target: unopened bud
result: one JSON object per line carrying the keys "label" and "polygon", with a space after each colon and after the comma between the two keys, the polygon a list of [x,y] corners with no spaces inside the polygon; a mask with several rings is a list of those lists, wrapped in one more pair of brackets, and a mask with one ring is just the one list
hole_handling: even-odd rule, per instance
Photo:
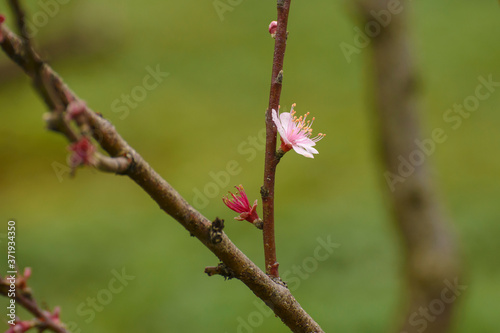
{"label": "unopened bud", "polygon": [[269,33],[270,33],[272,38],[275,38],[276,34],[277,26],[277,21],[272,21],[269,25]]}

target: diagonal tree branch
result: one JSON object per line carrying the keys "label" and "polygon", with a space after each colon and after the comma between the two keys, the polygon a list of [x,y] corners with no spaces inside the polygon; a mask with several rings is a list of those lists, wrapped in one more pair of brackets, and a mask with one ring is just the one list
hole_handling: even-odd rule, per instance
{"label": "diagonal tree branch", "polygon": [[[197,238],[211,251],[234,273],[235,277],[240,280],[258,297],[294,332],[323,332],[319,325],[306,313],[287,288],[275,282],[238,249],[222,231],[221,241],[215,244],[211,241],[210,234],[211,222],[195,209],[136,152],[118,133],[111,123],[86,107],[82,113],[91,129],[93,137],[111,157],[127,156],[132,162],[124,173],[135,182],[168,214],[178,221],[189,233]],[[22,40],[2,24],[0,28],[3,39],[0,44],[5,53],[23,69],[30,77],[34,78],[39,75],[48,79],[43,81],[51,87],[66,109],[71,101],[79,101],[78,97],[67,87],[59,76],[45,63],[39,69],[40,73],[35,73],[33,68],[28,65],[29,61],[26,57]],[[36,84],[35,88],[43,97],[43,91]],[[62,132],[70,141],[72,139]]]}

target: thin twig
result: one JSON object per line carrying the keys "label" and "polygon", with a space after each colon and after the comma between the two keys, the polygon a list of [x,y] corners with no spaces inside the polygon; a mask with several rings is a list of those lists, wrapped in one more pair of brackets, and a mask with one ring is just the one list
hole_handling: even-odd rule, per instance
{"label": "thin twig", "polygon": [[272,119],[272,109],[278,111],[283,79],[283,65],[286,46],[288,17],[291,0],[285,0],[283,1],[278,1],[277,6],[278,15],[275,42],[269,104],[266,114],[266,145],[264,175],[264,183],[261,189],[261,193],[263,205],[263,219],[264,223],[263,232],[263,237],[265,261],[266,273],[272,277],[279,279],[278,264],[276,257],[274,215],[274,195],[276,167],[280,159],[276,152],[277,130]]}

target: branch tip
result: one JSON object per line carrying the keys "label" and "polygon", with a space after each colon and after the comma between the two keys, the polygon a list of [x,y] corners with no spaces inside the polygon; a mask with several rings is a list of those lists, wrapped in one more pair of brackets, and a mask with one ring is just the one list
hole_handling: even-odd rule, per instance
{"label": "branch tip", "polygon": [[223,263],[220,263],[216,266],[209,266],[205,267],[204,273],[205,273],[210,277],[214,275],[219,275],[223,276],[225,280],[234,278],[236,277],[233,271]]}

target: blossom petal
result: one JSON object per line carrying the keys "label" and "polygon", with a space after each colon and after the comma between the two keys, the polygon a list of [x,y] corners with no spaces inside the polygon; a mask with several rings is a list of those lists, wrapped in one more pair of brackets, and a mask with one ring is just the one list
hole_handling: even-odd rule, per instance
{"label": "blossom petal", "polygon": [[272,116],[273,122],[274,122],[281,137],[285,142],[285,144],[291,144],[287,137],[287,131],[285,127],[283,126],[284,124],[283,119],[287,119],[282,117],[284,113],[280,114],[280,118],[278,118],[278,115],[276,110],[274,108],[272,111]]}
{"label": "blossom petal", "polygon": [[281,123],[284,129],[285,137],[287,142],[291,144],[293,143],[293,140],[291,139],[296,132],[296,127],[293,121],[293,118],[291,113],[287,112],[280,113],[280,117]]}
{"label": "blossom petal", "polygon": [[304,146],[303,148],[310,153],[315,154],[319,154],[319,152],[314,148],[310,146]]}
{"label": "blossom petal", "polygon": [[302,147],[300,147],[295,145],[292,147],[294,150],[294,151],[301,155],[302,155],[309,158],[314,158],[314,156],[305,149]]}
{"label": "blossom petal", "polygon": [[284,112],[280,114],[280,120],[284,129],[286,130],[291,127],[292,119],[292,117],[290,113],[288,112]]}
{"label": "blossom petal", "polygon": [[315,142],[307,138],[304,138],[296,142],[295,146],[301,147],[302,148],[311,153],[318,154],[318,151],[314,148],[312,147],[316,145],[316,143]]}

